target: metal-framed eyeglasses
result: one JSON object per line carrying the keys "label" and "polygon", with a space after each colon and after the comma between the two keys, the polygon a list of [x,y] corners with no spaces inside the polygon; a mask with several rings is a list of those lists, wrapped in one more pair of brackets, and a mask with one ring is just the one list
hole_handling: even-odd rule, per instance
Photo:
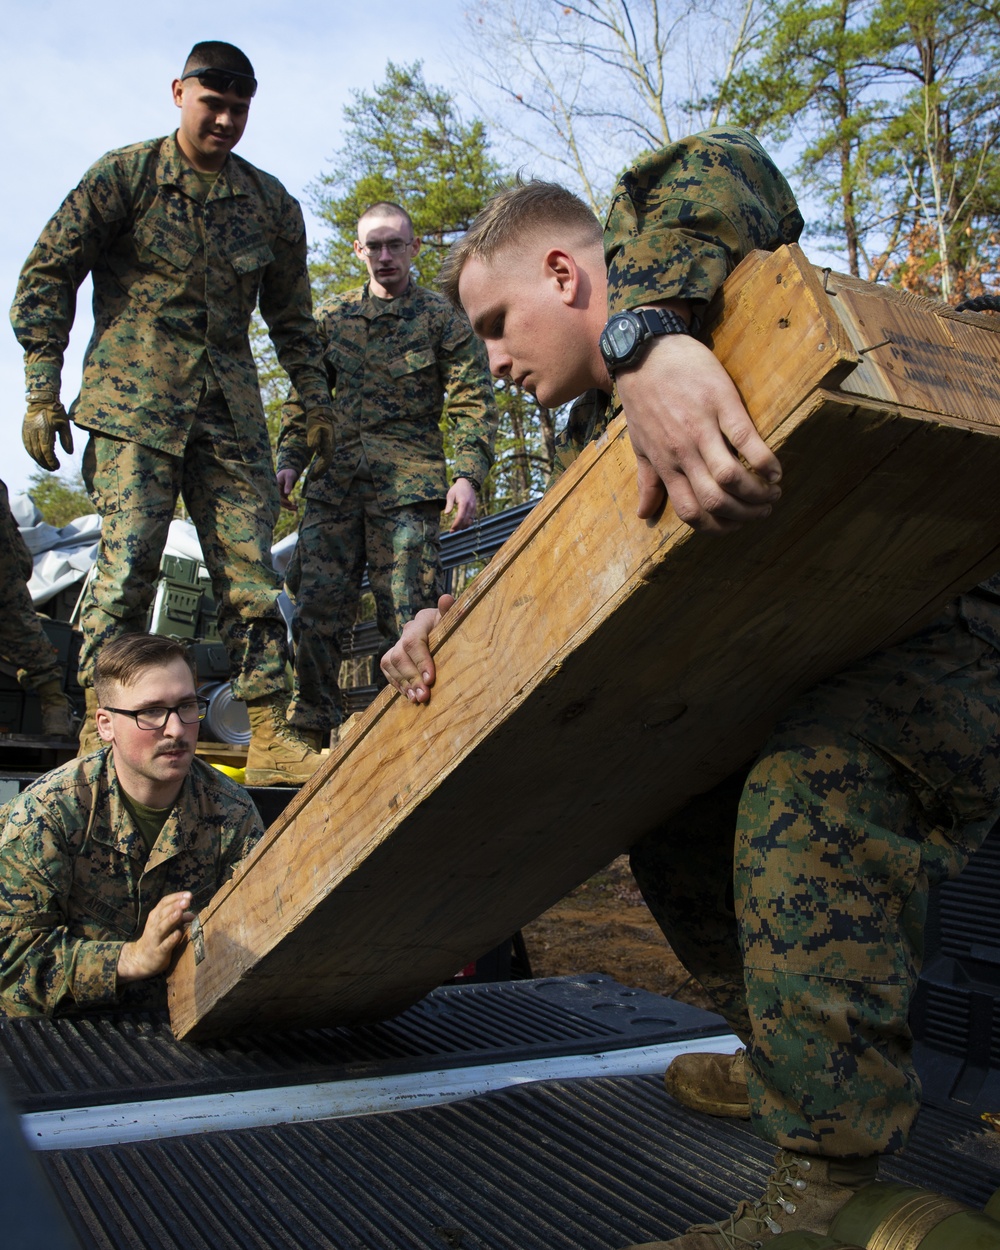
{"label": "metal-framed eyeglasses", "polygon": [[392,256],[399,256],[413,243],[414,239],[406,240],[399,237],[386,240],[368,243],[361,245],[362,252],[371,259],[377,259],[381,254],[383,250],[388,250]]}
{"label": "metal-framed eyeglasses", "polygon": [[140,729],[152,731],[164,728],[172,713],[176,713],[183,724],[193,724],[204,719],[208,706],[208,700],[199,696],[173,706],[154,706],[135,710],[110,707],[104,707],[106,711],[131,717]]}

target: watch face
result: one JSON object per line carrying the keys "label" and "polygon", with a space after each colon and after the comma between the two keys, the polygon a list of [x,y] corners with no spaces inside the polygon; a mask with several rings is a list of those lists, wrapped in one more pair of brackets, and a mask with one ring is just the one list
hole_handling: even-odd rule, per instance
{"label": "watch face", "polygon": [[637,318],[632,314],[619,314],[611,319],[606,325],[602,333],[600,345],[606,361],[619,364],[627,361],[635,350],[641,340],[641,326]]}

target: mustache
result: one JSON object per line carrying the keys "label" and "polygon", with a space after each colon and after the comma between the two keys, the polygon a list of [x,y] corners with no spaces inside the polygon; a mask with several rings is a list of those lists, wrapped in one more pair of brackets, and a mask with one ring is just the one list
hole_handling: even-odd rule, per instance
{"label": "mustache", "polygon": [[159,744],[154,751],[154,758],[164,754],[171,754],[180,751],[186,753],[190,753],[193,749],[191,745],[182,739],[172,739]]}

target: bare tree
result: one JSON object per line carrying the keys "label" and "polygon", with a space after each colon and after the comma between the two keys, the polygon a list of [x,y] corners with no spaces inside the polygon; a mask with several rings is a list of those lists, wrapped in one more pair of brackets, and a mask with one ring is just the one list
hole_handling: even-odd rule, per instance
{"label": "bare tree", "polygon": [[667,144],[697,123],[716,125],[725,107],[725,93],[752,40],[756,0],[611,0],[478,0],[466,16],[470,57],[465,86],[478,108],[507,139],[513,163],[523,164],[526,150],[534,156],[535,173],[559,178],[575,187],[600,215],[617,172],[641,151]]}
{"label": "bare tree", "polygon": [[1000,223],[1000,0],[844,0],[782,0],[770,3],[742,70],[728,87],[730,116],[769,140],[790,141],[798,148],[798,164],[791,174],[804,200],[824,213],[806,232],[845,256],[850,273],[875,281],[887,279],[947,299],[957,298],[996,272]]}
{"label": "bare tree", "polygon": [[953,3],[943,16],[934,5],[918,2],[904,13],[897,66],[916,82],[888,139],[905,151],[900,139],[909,136],[909,159],[904,165],[912,223],[911,236],[922,229],[934,240],[925,257],[925,273],[935,294],[946,300],[958,299],[982,280],[983,269],[996,269],[998,223],[1000,219],[1000,167],[996,156],[1000,139],[1000,78],[996,70],[997,5]]}

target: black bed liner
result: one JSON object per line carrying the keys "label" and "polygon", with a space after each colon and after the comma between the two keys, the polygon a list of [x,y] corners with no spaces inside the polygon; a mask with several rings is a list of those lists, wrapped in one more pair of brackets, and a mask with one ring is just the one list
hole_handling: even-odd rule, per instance
{"label": "black bed liner", "polygon": [[675,1000],[620,985],[609,977],[595,976],[441,987],[395,1019],[362,1028],[312,1029],[231,1037],[203,1045],[175,1041],[164,1013],[63,1019],[0,1020],[0,1078],[21,1113],[136,1100],[160,1099],[444,1069],[452,1067],[608,1051],[727,1032],[722,1018]]}
{"label": "black bed liner", "polygon": [[[0,1151],[3,1229],[14,1228],[26,1202],[34,1214],[15,1250],[350,1250],[561,1250],[614,1250],[631,1242],[678,1235],[692,1220],[722,1217],[742,1197],[759,1190],[774,1152],[744,1125],[691,1114],[667,1096],[658,1077],[590,1077],[518,1086],[444,1105],[73,1150],[53,1150],[33,1155],[74,1230],[62,1241],[57,1228],[28,1241],[51,1212]],[[281,1086],[622,1049],[724,1032],[720,1017],[596,976],[445,987],[394,1020],[362,1029],[321,1029],[230,1039],[201,1047],[174,1041],[163,1018],[0,1021],[0,1077],[22,1114],[210,1092],[273,1088],[280,1107]],[[925,1100],[910,1146],[903,1155],[883,1161],[882,1178],[924,1186],[980,1208],[1000,1185],[1000,1136],[979,1119],[983,1111],[1000,1112],[1000,842],[995,831],[960,880],[935,892],[927,930],[928,956],[911,1015]],[[25,1153],[7,1134],[8,1151]]]}
{"label": "black bed liner", "polygon": [[[205,1250],[245,1248],[368,1250],[460,1247],[464,1250],[606,1250],[679,1233],[695,1220],[723,1217],[741,1197],[760,1189],[774,1153],[744,1125],[688,1113],[665,1094],[658,1077],[542,1082],[452,1104],[400,1112],[39,1156],[65,1204],[82,1247]],[[907,1154],[883,1166],[883,1178],[921,1184],[981,1208],[998,1184],[1000,1135],[982,1133],[963,1116],[925,1108]]]}

